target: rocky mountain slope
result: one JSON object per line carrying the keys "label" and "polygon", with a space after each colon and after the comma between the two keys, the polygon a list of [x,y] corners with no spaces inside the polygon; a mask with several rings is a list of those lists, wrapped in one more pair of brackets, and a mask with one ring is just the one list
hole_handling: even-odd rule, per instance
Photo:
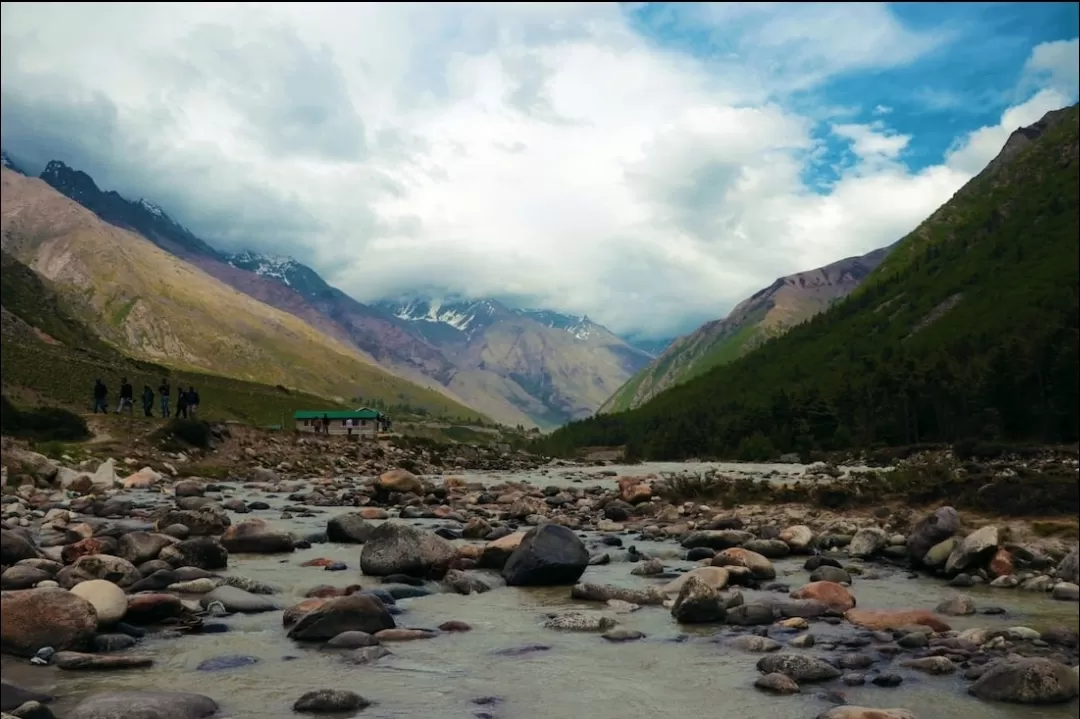
{"label": "rocky mountain slope", "polygon": [[847,258],[816,269],[782,277],[738,304],[725,318],[706,323],[695,331],[675,340],[651,363],[633,377],[602,405],[599,412],[620,412],[639,406],[669,387],[682,383],[744,355],[771,337],[775,337],[826,309],[837,300],[853,291],[891,251],[892,245],[858,257]]}
{"label": "rocky mountain slope", "polygon": [[646,353],[632,347],[609,330],[585,317],[575,317],[546,310],[515,309],[493,299],[448,301],[428,299],[407,299],[377,304],[398,319],[407,322],[445,354],[459,370],[447,383],[454,393],[480,408],[488,406],[483,395],[495,393],[529,417],[537,426],[550,427],[591,414],[612,391],[651,359]]}
{"label": "rocky mountain slope", "polygon": [[[137,232],[154,244],[251,298],[301,319],[317,331],[355,349],[395,375],[458,400],[505,424],[550,427],[588,414],[651,358],[649,354],[633,347],[592,321],[543,310],[512,310],[499,303],[472,302],[444,309],[443,316],[420,321],[395,303],[363,304],[328,284],[317,272],[294,259],[251,252],[227,253],[218,251],[148,200],[128,200],[117,193],[100,189],[89,175],[52,160],[40,178],[110,224]],[[446,313],[448,309],[487,316],[463,333]],[[516,340],[507,340],[507,333],[514,324]],[[485,340],[489,328],[494,334]]]}
{"label": "rocky mountain slope", "polygon": [[[1072,443],[1080,436],[1080,127],[1080,112],[1075,105],[1046,115],[1040,122],[1014,132],[997,158],[903,240],[854,292],[822,313],[737,360],[663,392],[637,409],[573,423],[546,438],[545,450],[566,454],[584,446],[626,446],[629,453],[654,459],[709,455],[761,459],[781,453],[966,441]],[[1041,484],[1031,483],[1029,492],[1041,492]]]}
{"label": "rocky mountain slope", "polygon": [[[440,415],[477,416],[474,412],[442,393],[423,388],[392,375],[355,347],[319,331],[295,315],[259,302],[149,241],[141,232],[151,233],[160,242],[198,251],[201,241],[167,218],[164,222],[176,228],[169,237],[154,228],[141,227],[139,234],[104,220],[102,215],[112,215],[118,223],[134,229],[158,216],[149,203],[139,204],[144,212],[114,193],[96,198],[81,172],[64,178],[69,192],[100,201],[98,214],[60,194],[42,180],[30,178],[5,168],[3,172],[2,248],[50,281],[96,333],[131,356],[180,368],[203,370],[265,384],[301,388],[329,397],[379,399],[389,404],[408,404]],[[46,172],[55,179],[60,169],[51,164]]]}

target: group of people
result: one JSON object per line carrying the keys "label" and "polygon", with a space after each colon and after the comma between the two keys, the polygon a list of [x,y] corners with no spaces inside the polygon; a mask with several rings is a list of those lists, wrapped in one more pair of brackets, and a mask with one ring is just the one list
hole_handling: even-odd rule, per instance
{"label": "group of people", "polygon": [[[200,398],[198,393],[192,385],[185,390],[182,386],[177,386],[177,397],[175,417],[193,418],[198,410]],[[130,413],[134,414],[134,388],[125,376],[121,381],[120,396],[116,410],[118,414],[126,410]],[[93,392],[94,400],[94,413],[108,413],[108,388],[101,379],[96,379]],[[160,411],[162,417],[169,418],[170,411],[171,386],[167,378],[162,378],[157,394],[160,398]],[[155,393],[148,383],[144,385],[141,398],[145,417],[152,417]]]}

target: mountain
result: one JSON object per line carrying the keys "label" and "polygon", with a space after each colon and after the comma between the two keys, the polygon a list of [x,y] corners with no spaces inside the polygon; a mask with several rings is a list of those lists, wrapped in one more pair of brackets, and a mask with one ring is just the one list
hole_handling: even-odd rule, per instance
{"label": "mountain", "polygon": [[668,388],[687,381],[717,366],[730,362],[820,312],[855,289],[888,254],[892,246],[857,257],[847,258],[820,268],[783,277],[739,303],[725,318],[704,324],[694,332],[675,340],[648,366],[635,375],[601,406],[599,412],[620,412],[639,406]]}
{"label": "mountain", "polygon": [[6,168],[21,175],[26,175],[27,173],[10,157],[6,151],[0,149],[0,167]]}
{"label": "mountain", "polygon": [[671,337],[667,337],[659,339],[630,337],[623,336],[623,339],[631,346],[655,358],[661,355],[677,338]]}
{"label": "mountain", "polygon": [[719,456],[759,459],[785,452],[975,440],[1010,442],[1076,442],[1080,432],[1080,115],[1077,105],[1046,114],[1037,124],[1014,131],[999,156],[897,245],[856,290],[830,308],[736,360],[661,393],[637,409],[572,423],[547,437],[538,448],[561,454],[586,446],[625,446],[628,454],[652,458]]}
{"label": "mountain", "polygon": [[375,304],[396,318],[409,323],[459,368],[446,385],[470,404],[482,410],[500,413],[491,404],[492,396],[528,417],[527,423],[549,428],[591,414],[611,393],[651,358],[588,317],[577,317],[546,310],[512,308],[494,299],[457,300],[407,298]]}
{"label": "mountain", "polygon": [[[188,370],[199,370],[264,384],[300,388],[330,398],[380,400],[389,405],[406,405],[444,416],[475,417],[479,416],[445,393],[423,388],[391,374],[355,347],[319,330],[295,315],[264,304],[226,284],[135,231],[139,226],[168,246],[187,238],[189,248],[198,248],[200,241],[164,214],[147,209],[151,203],[130,203],[114,193],[100,193],[87,175],[49,163],[45,176],[98,208],[94,212],[62,195],[45,182],[3,169],[2,248],[48,280],[73,308],[74,314],[104,340],[132,357]],[[104,221],[105,216],[116,217],[116,223]]]}
{"label": "mountain", "polygon": [[70,168],[61,161],[53,160],[48,163],[40,178],[66,196],[91,210],[106,222],[138,233],[155,244],[175,254],[192,252],[216,257],[216,251],[166,214],[160,207],[145,199],[135,201],[127,200],[114,191],[102,191],[87,173]]}

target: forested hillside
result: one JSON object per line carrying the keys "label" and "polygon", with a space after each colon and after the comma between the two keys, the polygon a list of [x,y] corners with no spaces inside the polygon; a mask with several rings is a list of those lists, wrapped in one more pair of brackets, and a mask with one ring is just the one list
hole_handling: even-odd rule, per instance
{"label": "forested hillside", "polygon": [[1078,435],[1078,274],[1078,194],[1078,113],[1075,104],[1013,134],[998,158],[905,239],[892,254],[848,299],[736,361],[667,391],[635,411],[574,422],[543,440],[539,448],[554,453],[569,453],[580,447],[626,445],[628,455],[662,459],[709,455],[758,459],[784,452],[981,439],[1048,442],[1075,441]]}

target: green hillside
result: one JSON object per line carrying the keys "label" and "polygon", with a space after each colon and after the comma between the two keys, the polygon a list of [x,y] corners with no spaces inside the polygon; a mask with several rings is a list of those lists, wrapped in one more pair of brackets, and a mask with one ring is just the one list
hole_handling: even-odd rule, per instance
{"label": "green hillside", "polygon": [[847,299],[734,362],[666,391],[636,410],[574,422],[544,439],[538,449],[567,454],[580,447],[626,445],[630,454],[652,458],[703,456],[762,458],[782,452],[955,441],[968,438],[1045,442],[1076,441],[1078,434],[1078,344],[1079,266],[1078,112],[1076,106],[1049,114],[1039,123],[1014,134],[999,157],[910,235]]}
{"label": "green hillside", "polygon": [[162,377],[168,377],[172,385],[195,386],[200,392],[202,417],[213,420],[235,420],[262,425],[278,424],[298,409],[342,409],[340,404],[314,395],[203,373],[181,371],[129,358],[103,342],[87,328],[37,274],[5,252],[0,252],[0,297],[3,310],[3,340],[0,344],[0,375],[5,395],[24,405],[46,404],[63,406],[78,411],[90,411],[93,381],[99,377],[110,387],[111,403],[116,401],[121,379],[126,376],[134,385],[138,396],[144,383],[156,389]]}

